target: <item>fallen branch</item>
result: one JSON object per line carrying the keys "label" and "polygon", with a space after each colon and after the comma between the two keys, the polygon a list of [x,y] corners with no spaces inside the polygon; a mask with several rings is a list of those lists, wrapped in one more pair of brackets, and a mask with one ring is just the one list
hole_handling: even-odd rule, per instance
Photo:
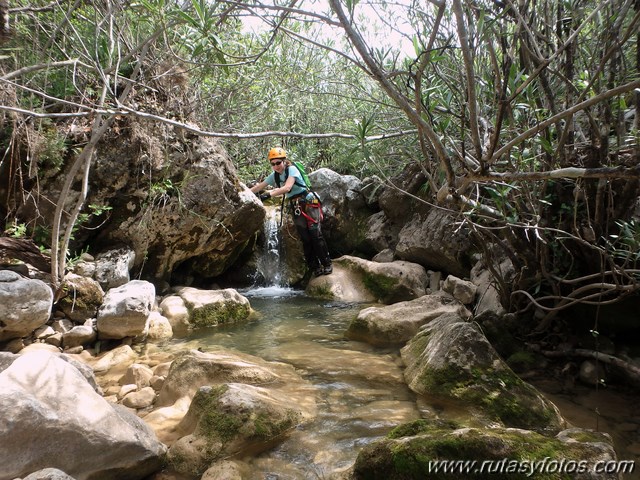
{"label": "fallen branch", "polygon": [[568,349],[570,350],[552,351],[542,351],[542,354],[547,357],[553,358],[571,356],[590,358],[615,366],[625,371],[631,378],[640,383],[640,367],[636,365],[611,355],[587,349]]}

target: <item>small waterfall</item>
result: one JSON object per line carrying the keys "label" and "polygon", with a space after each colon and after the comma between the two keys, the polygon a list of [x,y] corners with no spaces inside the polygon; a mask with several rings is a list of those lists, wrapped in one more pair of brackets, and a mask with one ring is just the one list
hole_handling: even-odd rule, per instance
{"label": "small waterfall", "polygon": [[265,220],[263,233],[264,237],[264,243],[262,252],[257,261],[257,277],[264,279],[265,285],[278,287],[282,287],[282,262],[279,221],[280,219],[280,212],[278,207],[268,206],[266,208],[267,214]]}

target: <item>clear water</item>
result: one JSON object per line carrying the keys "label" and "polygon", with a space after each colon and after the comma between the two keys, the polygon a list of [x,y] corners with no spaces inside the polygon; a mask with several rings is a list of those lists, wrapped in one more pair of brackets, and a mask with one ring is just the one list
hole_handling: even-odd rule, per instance
{"label": "clear water", "polygon": [[398,350],[385,351],[345,339],[344,334],[352,318],[365,306],[322,301],[306,297],[302,292],[282,287],[266,287],[242,292],[248,298],[257,314],[251,322],[233,327],[202,329],[191,333],[189,337],[174,340],[172,348],[185,348],[221,346],[258,356],[270,361],[279,361],[293,365],[302,377],[312,384],[311,394],[317,406],[317,415],[314,420],[301,426],[285,441],[272,449],[257,456],[242,459],[243,474],[252,479],[320,479],[329,478],[352,464],[358,452],[363,446],[388,433],[393,427],[420,417],[415,396],[403,382]]}

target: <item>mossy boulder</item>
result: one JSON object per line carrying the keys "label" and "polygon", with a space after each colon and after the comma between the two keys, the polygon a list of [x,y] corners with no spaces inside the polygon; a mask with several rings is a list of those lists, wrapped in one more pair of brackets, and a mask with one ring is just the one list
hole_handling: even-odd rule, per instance
{"label": "mossy boulder", "polygon": [[421,265],[404,261],[398,261],[382,263],[367,260],[351,256],[343,256],[333,261],[334,270],[333,274],[312,279],[307,286],[307,294],[314,296],[330,297],[339,300],[353,302],[379,302],[388,304],[415,299],[426,294],[429,281],[426,270]]}
{"label": "mossy boulder", "polygon": [[497,422],[503,426],[533,430],[541,433],[554,434],[565,428],[566,424],[555,405],[548,400],[533,387],[519,378],[499,356],[475,323],[468,322],[456,314],[445,314],[420,328],[418,334],[400,351],[406,366],[405,378],[411,389],[420,394],[451,398],[462,402],[489,423]]}
{"label": "mossy boulder", "polygon": [[104,299],[104,291],[98,282],[90,278],[84,277],[74,274],[67,274],[63,281],[62,288],[63,296],[57,301],[57,307],[65,313],[66,317],[76,322],[83,322],[91,318],[95,318],[98,310],[102,304]]}
{"label": "mossy boulder", "polygon": [[[598,464],[617,459],[610,437],[606,434],[582,430],[583,436],[573,429],[569,435],[562,431],[557,437],[549,437],[530,431],[511,428],[461,428],[454,425],[424,420],[420,420],[394,429],[385,439],[366,446],[358,455],[352,471],[352,479],[382,480],[441,479],[523,479],[551,480],[584,478],[595,479],[618,479],[618,474],[594,473],[594,467]],[[585,438],[577,441],[576,436]]]}
{"label": "mossy boulder", "polygon": [[233,324],[247,320],[252,312],[249,300],[233,289],[205,290],[188,287],[184,287],[176,289],[176,294],[182,298],[189,313],[189,324],[194,327],[201,327]]}
{"label": "mossy boulder", "polygon": [[282,439],[303,420],[302,412],[292,407],[288,397],[261,387],[242,384],[224,384],[213,387],[205,386],[198,390],[187,413],[177,429],[186,435],[176,441],[168,451],[167,458],[171,467],[181,473],[189,475],[200,475],[216,461],[223,458],[244,453],[254,454],[270,447]]}

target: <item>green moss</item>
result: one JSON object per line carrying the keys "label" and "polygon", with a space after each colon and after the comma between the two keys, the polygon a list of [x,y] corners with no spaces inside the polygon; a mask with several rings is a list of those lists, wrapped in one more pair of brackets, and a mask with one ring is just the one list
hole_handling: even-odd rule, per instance
{"label": "green moss", "polygon": [[419,419],[399,426],[393,429],[387,436],[387,438],[394,439],[432,432],[436,430],[453,430],[461,426],[454,421],[435,420]]}
{"label": "green moss", "polygon": [[517,351],[507,358],[506,363],[513,369],[517,371],[522,371],[527,370],[531,368],[536,365],[536,360],[535,356],[532,352],[524,351]]}
{"label": "green moss", "polygon": [[254,436],[261,440],[270,440],[282,434],[295,426],[299,420],[298,415],[293,412],[289,412],[284,419],[278,422],[274,422],[270,417],[262,413],[258,414],[253,420],[254,432],[255,432]]}
{"label": "green moss", "polygon": [[323,283],[316,286],[312,286],[307,289],[307,293],[311,296],[317,298],[327,298],[329,299],[334,297],[330,287],[327,283]]}
{"label": "green moss", "polygon": [[395,288],[399,282],[395,279],[387,276],[374,274],[370,272],[363,272],[363,284],[376,298],[383,301],[392,297],[395,292]]}
{"label": "green moss", "polygon": [[197,309],[190,309],[190,322],[193,326],[198,327],[212,326],[237,323],[248,318],[251,312],[249,306],[236,303],[231,303],[224,302],[220,303],[213,303]]}
{"label": "green moss", "polygon": [[426,370],[419,380],[422,384],[425,392],[432,394],[453,397],[472,405],[477,405],[490,417],[501,421],[505,426],[537,430],[547,428],[555,417],[555,413],[550,406],[540,405],[538,393],[534,388],[524,382],[510,370],[474,369],[467,371],[449,366],[448,368]]}
{"label": "green moss", "polygon": [[[593,452],[589,453],[586,446],[579,447],[531,432],[525,433],[504,429],[471,429],[461,432],[445,426],[435,427],[424,421],[412,422],[413,427],[405,428],[406,432],[425,427],[429,432],[405,438],[401,441],[386,439],[366,447],[359,453],[354,466],[354,479],[406,480],[419,479],[526,479],[531,471],[522,472],[519,468],[529,468],[529,464],[523,465],[523,461],[547,462],[554,459],[562,459],[579,461],[592,456]],[[436,472],[431,468],[433,460],[446,460],[477,461],[476,466],[488,461],[494,461],[491,465],[485,465],[485,470],[465,473],[461,471],[453,472]],[[533,477],[539,480],[561,480],[571,478],[571,475],[560,473],[554,468],[547,471],[537,471]]]}

